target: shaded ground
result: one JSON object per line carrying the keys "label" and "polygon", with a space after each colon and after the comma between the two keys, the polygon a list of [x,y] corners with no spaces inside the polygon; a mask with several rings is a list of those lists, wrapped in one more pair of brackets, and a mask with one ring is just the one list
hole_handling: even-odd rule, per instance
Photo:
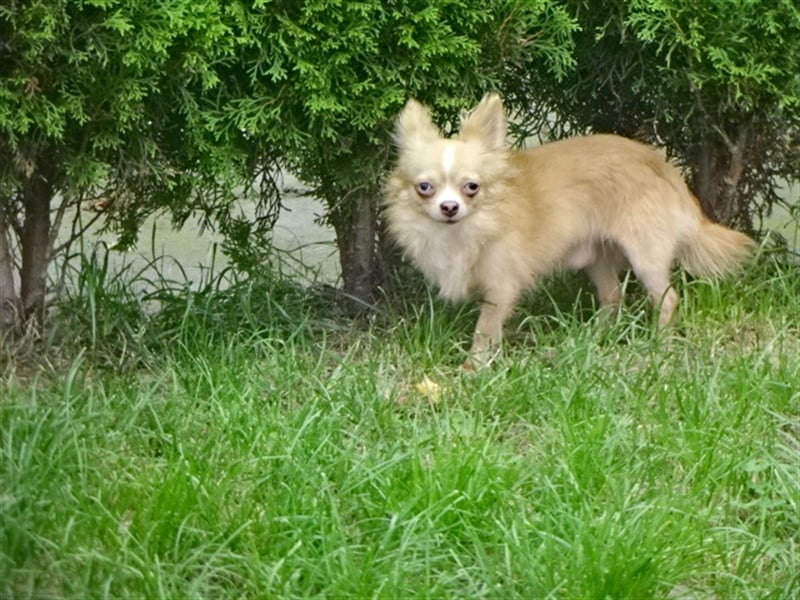
{"label": "shaded ground", "polygon": [[[323,205],[306,194],[300,183],[287,174],[284,185],[283,209],[273,232],[274,247],[283,252],[281,264],[287,271],[305,281],[336,285],[340,274],[333,228],[318,223],[318,217],[324,213]],[[222,235],[208,231],[201,232],[196,222],[190,220],[181,230],[174,230],[167,215],[149,218],[142,228],[137,246],[129,252],[111,252],[112,267],[120,268],[127,264],[133,264],[135,271],[148,265],[154,257],[167,256],[173,259],[159,266],[159,276],[183,280],[182,270],[196,286],[201,279],[202,271],[214,267],[215,273],[229,264],[221,249]],[[114,243],[114,235],[95,232],[88,233],[84,242],[89,249],[97,241],[105,241],[110,245]],[[67,235],[71,218],[65,218],[62,233]]]}

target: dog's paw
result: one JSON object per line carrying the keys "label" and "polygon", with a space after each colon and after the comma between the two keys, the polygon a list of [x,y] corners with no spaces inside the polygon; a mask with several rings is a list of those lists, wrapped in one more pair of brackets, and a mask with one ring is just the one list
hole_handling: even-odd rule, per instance
{"label": "dog's paw", "polygon": [[461,367],[462,371],[468,373],[476,372],[487,367],[491,366],[500,355],[500,348],[484,348],[486,349],[475,350],[471,350],[468,356]]}

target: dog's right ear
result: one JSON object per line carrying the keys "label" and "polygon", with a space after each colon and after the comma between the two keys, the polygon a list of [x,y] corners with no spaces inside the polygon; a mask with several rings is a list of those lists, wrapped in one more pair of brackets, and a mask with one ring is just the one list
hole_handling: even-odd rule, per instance
{"label": "dog's right ear", "polygon": [[428,109],[414,99],[410,99],[398,117],[394,137],[395,144],[400,148],[419,143],[426,143],[438,139],[440,132],[433,122]]}

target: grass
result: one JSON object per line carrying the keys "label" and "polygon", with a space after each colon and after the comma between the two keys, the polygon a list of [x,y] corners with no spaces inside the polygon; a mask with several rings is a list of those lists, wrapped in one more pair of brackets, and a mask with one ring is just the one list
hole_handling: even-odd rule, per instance
{"label": "grass", "polygon": [[[1,391],[0,589],[6,598],[428,597],[491,598],[790,598],[800,595],[800,322],[800,275],[797,265],[764,258],[739,280],[718,284],[681,280],[681,323],[666,336],[654,333],[646,306],[637,299],[616,319],[599,319],[575,278],[556,279],[528,302],[512,325],[506,352],[493,367],[470,375],[458,370],[475,316],[475,307],[450,307],[428,298],[360,327],[339,320],[322,299],[278,280],[233,282],[224,290],[213,276],[197,293],[177,281],[136,282],[136,273],[111,274],[101,256],[83,263],[39,363],[6,362]],[[439,388],[416,388],[426,376]]]}

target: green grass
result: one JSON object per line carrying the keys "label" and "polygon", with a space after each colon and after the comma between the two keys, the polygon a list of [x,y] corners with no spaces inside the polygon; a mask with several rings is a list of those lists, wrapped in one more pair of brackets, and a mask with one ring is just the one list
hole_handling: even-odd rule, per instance
{"label": "green grass", "polygon": [[[238,282],[223,290],[213,278],[198,293],[172,281],[130,286],[136,274],[111,275],[101,259],[86,262],[79,271],[83,282],[63,305],[40,362],[6,362],[1,389],[0,589],[6,598],[432,597],[489,598],[794,598],[800,594],[800,273],[797,266],[763,259],[738,280],[719,284],[682,280],[680,323],[666,336],[653,332],[651,315],[635,294],[627,309],[614,319],[597,318],[574,278],[557,279],[528,302],[511,325],[508,348],[494,367],[469,375],[458,370],[475,319],[475,307],[450,307],[425,297],[405,311],[381,315],[369,326],[339,320],[325,301],[281,281]],[[426,376],[439,385],[440,395],[421,395],[414,386]]]}

